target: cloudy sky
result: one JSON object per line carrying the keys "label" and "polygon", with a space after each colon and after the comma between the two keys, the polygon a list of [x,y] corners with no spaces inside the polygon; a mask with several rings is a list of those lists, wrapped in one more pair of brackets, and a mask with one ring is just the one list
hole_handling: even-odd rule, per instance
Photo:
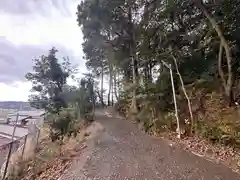
{"label": "cloudy sky", "polygon": [[32,67],[32,59],[38,57],[43,54],[46,54],[51,47],[54,46],[60,51],[59,56],[68,56],[74,65],[78,65],[80,72],[86,71],[82,58],[83,54],[81,49],[82,39],[81,31],[76,22],[76,11],[77,5],[81,0],[0,0],[0,20],[1,24],[0,33],[0,101],[7,100],[26,101],[28,98],[29,92],[31,85],[25,81],[24,77],[27,72],[31,71]]}

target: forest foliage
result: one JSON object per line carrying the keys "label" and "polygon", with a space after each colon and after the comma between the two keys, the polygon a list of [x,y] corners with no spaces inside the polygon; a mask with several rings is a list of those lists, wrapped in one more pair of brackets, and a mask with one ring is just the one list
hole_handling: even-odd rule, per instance
{"label": "forest foliage", "polygon": [[26,79],[32,83],[32,93],[29,98],[30,105],[37,109],[44,109],[46,113],[45,118],[46,122],[49,124],[50,130],[50,136],[53,141],[58,140],[63,141],[64,136],[76,136],[79,130],[80,124],[87,123],[93,120],[94,116],[96,94],[94,90],[94,80],[90,74],[86,74],[81,78],[78,86],[71,86],[67,83],[67,79],[71,77],[75,73],[75,69],[71,67],[71,64],[68,58],[59,59],[57,56],[58,51],[54,48],[52,48],[47,55],[42,55],[40,58],[34,59],[33,71],[26,74]]}
{"label": "forest foliage", "polygon": [[[79,4],[77,10],[77,21],[82,30],[84,39],[83,48],[87,67],[94,76],[101,79],[100,97],[103,97],[103,80],[106,75],[109,79],[108,105],[111,101],[111,97],[117,101],[116,108],[127,116],[143,123],[146,131],[164,131],[168,130],[175,131],[177,126],[181,126],[176,130],[186,135],[198,135],[207,138],[213,142],[219,142],[234,145],[238,144],[239,138],[239,126],[237,105],[239,100],[240,91],[239,87],[240,27],[240,0],[217,0],[213,1],[191,0],[120,0],[116,1],[110,0],[86,0]],[[173,84],[176,95],[177,108],[174,108]],[[166,65],[171,66],[173,82],[171,80],[171,74]],[[175,113],[179,119],[179,124],[176,124]]]}

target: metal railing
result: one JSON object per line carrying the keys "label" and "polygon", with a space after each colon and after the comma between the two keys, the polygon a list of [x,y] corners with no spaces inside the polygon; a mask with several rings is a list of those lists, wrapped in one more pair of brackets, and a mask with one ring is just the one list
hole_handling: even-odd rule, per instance
{"label": "metal railing", "polygon": [[27,139],[27,135],[26,135],[23,137],[19,138],[16,140],[9,142],[11,143],[5,144],[2,146],[0,148],[3,147],[5,147],[0,150],[0,151],[2,154],[1,150],[3,150],[4,149],[6,154],[4,155],[6,156],[5,161],[2,165],[4,165],[5,162],[4,170],[2,175],[2,179],[4,180],[6,177],[7,171],[8,173],[8,168],[11,157],[22,145],[23,147],[20,158],[22,159],[24,155],[25,148]]}
{"label": "metal railing", "polygon": [[[15,137],[15,133],[17,128],[17,124],[19,116],[17,113],[16,119],[11,137],[11,141],[0,146],[0,166],[2,167],[1,170],[1,179],[4,180],[7,178],[7,175],[9,171],[9,167],[11,159],[11,157],[15,154],[18,158],[18,160],[22,161],[24,157],[25,153],[29,153],[30,152],[25,152],[26,144],[27,146],[28,137],[30,137],[29,131],[28,134],[22,137],[18,138]],[[40,129],[35,125],[37,131],[36,134],[36,139],[34,138],[36,142],[36,144],[35,149],[32,149],[33,153],[35,154],[36,149],[40,132]],[[32,139],[32,136],[31,137]]]}

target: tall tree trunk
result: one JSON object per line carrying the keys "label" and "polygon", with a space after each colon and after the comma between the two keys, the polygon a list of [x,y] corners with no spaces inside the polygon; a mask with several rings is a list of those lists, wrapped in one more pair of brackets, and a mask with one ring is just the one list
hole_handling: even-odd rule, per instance
{"label": "tall tree trunk", "polygon": [[133,69],[133,80],[134,88],[132,94],[132,98],[131,109],[132,113],[136,114],[138,111],[137,107],[136,92],[136,87],[137,83],[136,81],[135,66],[134,59],[132,56],[132,62],[133,66],[132,71]]}
{"label": "tall tree trunk", "polygon": [[144,74],[143,81],[145,88],[147,86],[148,78],[148,70],[147,63],[145,63],[143,70]]}
{"label": "tall tree trunk", "polygon": [[110,70],[109,75],[109,85],[108,98],[108,106],[112,105],[111,104],[111,97],[112,83],[112,68],[110,64],[109,67],[109,72]]}
{"label": "tall tree trunk", "polygon": [[111,97],[111,105],[114,106],[114,74],[113,76],[114,72],[112,72],[112,86],[111,90],[112,88]]}
{"label": "tall tree trunk", "polygon": [[150,60],[146,62],[144,68],[144,75],[145,85],[151,82],[152,82],[152,66]]}
{"label": "tall tree trunk", "polygon": [[223,51],[223,47],[222,43],[220,43],[219,48],[218,63],[218,69],[219,75],[221,79],[224,89],[226,89],[226,79],[225,81],[224,73],[222,67],[222,61]]}
{"label": "tall tree trunk", "polygon": [[173,73],[172,69],[171,64],[167,64],[166,62],[162,60],[161,63],[162,61],[163,66],[167,67],[170,73],[171,82],[173,97],[175,111],[175,115],[177,123],[177,127],[176,131],[178,134],[178,136],[176,137],[181,138],[181,134],[180,123],[178,112],[178,110],[176,98],[175,86],[174,84]]}
{"label": "tall tree trunk", "polygon": [[229,106],[233,101],[233,94],[232,90],[234,81],[233,77],[232,66],[232,54],[231,49],[225,37],[224,38],[224,34],[220,27],[216,21],[211,15],[206,8],[202,3],[202,2],[198,0],[197,2],[196,0],[194,1],[198,8],[202,10],[203,13],[209,21],[217,33],[219,38],[220,38],[221,43],[224,48],[226,56],[227,63],[228,69],[228,76],[226,82],[226,86],[224,87],[225,91],[225,95],[229,103]]}
{"label": "tall tree trunk", "polygon": [[113,76],[114,80],[113,78],[114,82],[113,83],[114,88],[114,92],[116,100],[117,102],[119,98],[118,99],[117,88],[117,76],[116,78],[117,74],[117,71],[115,67],[115,70],[113,74],[114,78]]}
{"label": "tall tree trunk", "polygon": [[102,64],[101,71],[101,95],[100,100],[103,108],[104,106],[104,101],[103,98],[104,100],[103,95],[103,88],[104,74],[104,68]]}
{"label": "tall tree trunk", "polygon": [[152,67],[153,69],[152,64],[153,63],[149,62],[149,79],[151,83],[153,79],[152,74]]}
{"label": "tall tree trunk", "polygon": [[117,72],[117,83],[116,81],[117,85],[117,92],[118,90],[117,94],[118,92],[118,96],[119,98],[120,88],[120,73],[118,69]]}
{"label": "tall tree trunk", "polygon": [[134,67],[133,65],[134,71],[134,72],[135,79],[136,83],[139,76],[138,67],[138,63],[136,57],[136,51],[135,53],[136,49],[135,51],[136,47],[135,43],[134,43],[133,58]]}
{"label": "tall tree trunk", "polygon": [[94,81],[92,81],[91,92],[92,106],[92,120],[95,120],[95,108],[96,110],[95,104],[95,100],[94,87]]}
{"label": "tall tree trunk", "polygon": [[183,92],[187,100],[190,117],[191,125],[190,131],[190,135],[192,135],[194,124],[194,122],[192,110],[190,99],[187,93],[186,89],[184,85],[183,79],[179,71],[179,70],[176,58],[172,55],[172,56],[174,60],[175,66],[177,71],[177,75],[178,75],[180,80]]}
{"label": "tall tree trunk", "polygon": [[132,81],[134,85],[133,91],[132,93],[132,97],[131,108],[130,106],[131,113],[136,114],[138,113],[137,103],[136,94],[137,77],[138,73],[137,69],[136,52],[136,44],[135,33],[135,29],[134,25],[132,21],[132,12],[131,5],[129,5],[128,13],[129,27],[129,33],[131,41],[130,40],[129,46],[130,58],[132,65]]}

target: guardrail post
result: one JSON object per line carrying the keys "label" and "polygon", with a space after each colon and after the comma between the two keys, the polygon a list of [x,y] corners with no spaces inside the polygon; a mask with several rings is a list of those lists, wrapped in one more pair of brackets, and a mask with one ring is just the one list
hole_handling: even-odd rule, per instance
{"label": "guardrail post", "polygon": [[25,135],[24,140],[23,148],[22,153],[21,157],[22,155],[22,159],[23,158],[26,145],[27,141],[27,136],[29,135]]}
{"label": "guardrail post", "polygon": [[16,118],[13,131],[11,141],[13,141],[14,140],[14,136],[16,131],[17,123],[19,118],[19,114],[18,112]]}
{"label": "guardrail post", "polygon": [[7,157],[4,170],[3,176],[2,180],[5,180],[8,168],[9,163],[12,150],[13,142],[11,142],[10,145]]}
{"label": "guardrail post", "polygon": [[33,179],[37,178],[36,177],[36,171],[35,167],[36,163],[36,158],[37,148],[39,140],[40,134],[40,130],[36,125],[35,123],[35,128],[36,126],[35,130],[37,130],[37,135],[35,136],[36,138],[36,142],[34,143],[36,143],[34,151],[33,166],[32,168],[33,172]]}

